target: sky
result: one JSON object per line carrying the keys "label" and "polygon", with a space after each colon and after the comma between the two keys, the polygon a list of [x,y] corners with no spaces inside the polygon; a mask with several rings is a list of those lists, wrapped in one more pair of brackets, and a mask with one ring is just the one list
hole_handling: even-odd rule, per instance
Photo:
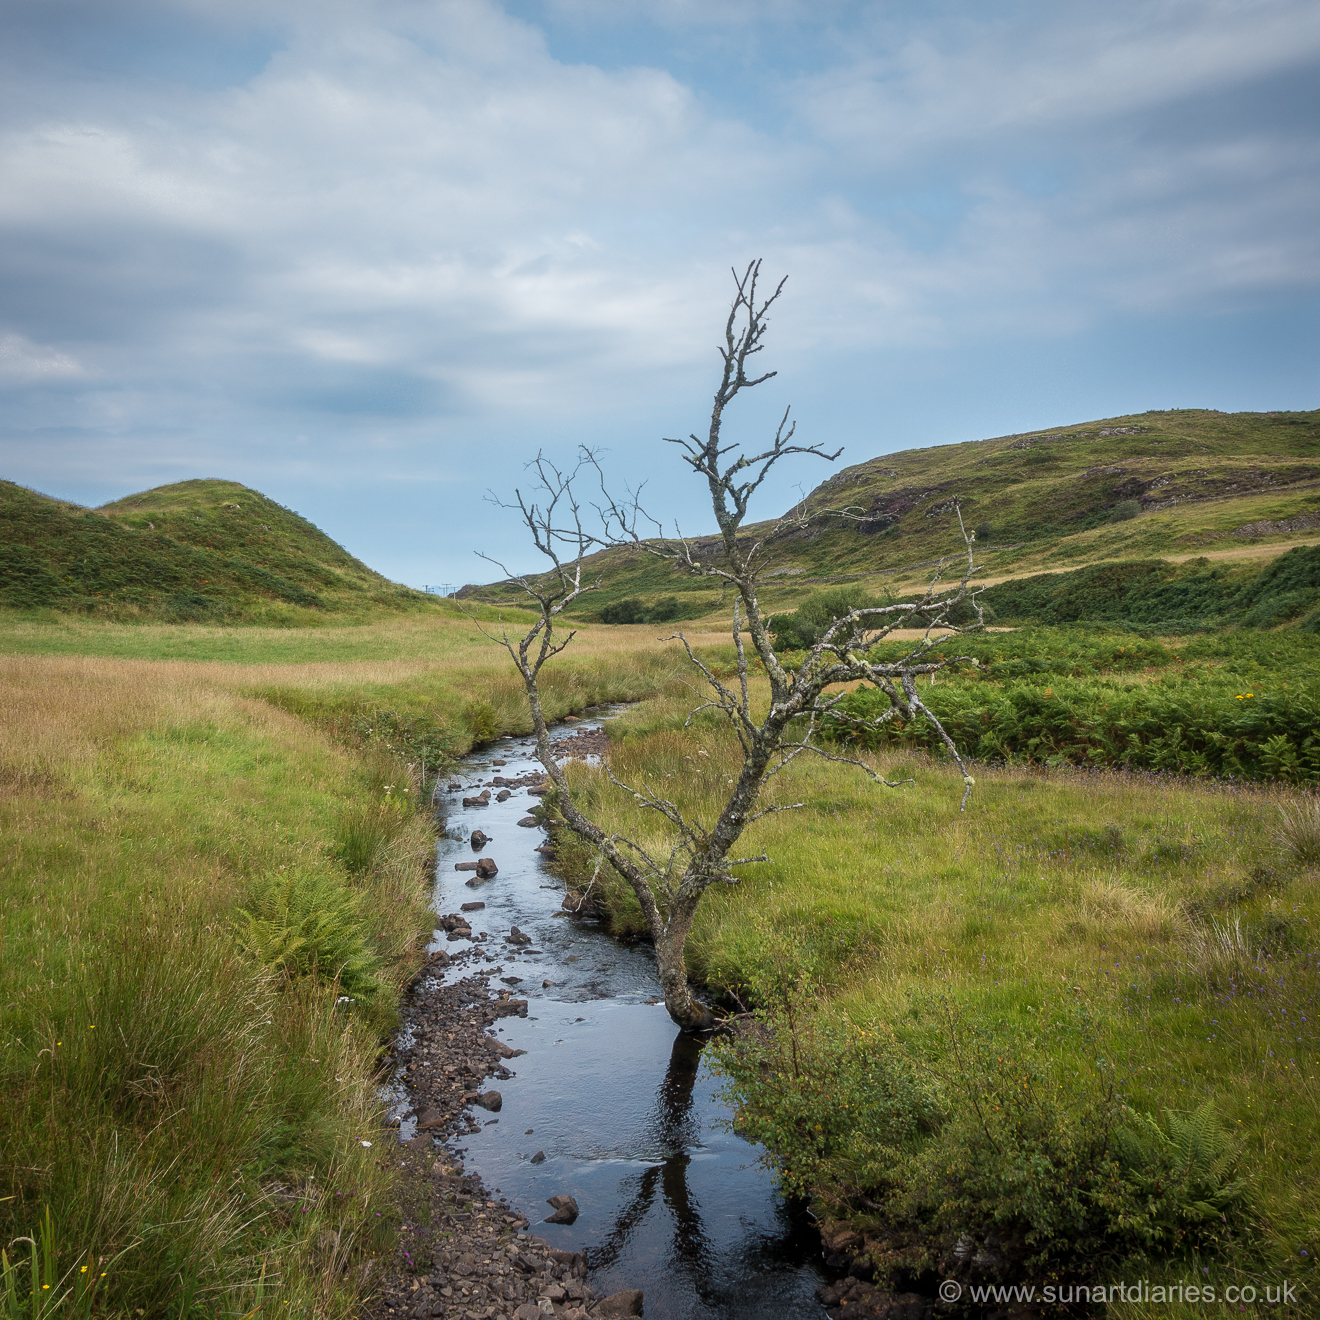
{"label": "sky", "polygon": [[[194,476],[237,480],[304,514],[375,569],[417,587],[491,580],[480,550],[521,569],[536,562],[516,519],[488,498],[511,499],[538,450],[566,462],[579,444],[596,448],[615,488],[638,488],[653,515],[690,533],[713,527],[704,491],[663,440],[706,427],[733,267],[760,257],[767,277],[788,276],[761,361],[779,374],[731,412],[725,434],[756,446],[790,405],[803,442],[845,449],[840,466],[892,452],[1159,408],[1310,409],[1320,405],[1320,6],[1306,0],[504,0],[0,0],[0,476],[88,506]],[[836,469],[803,458],[775,471],[751,513],[772,517]]]}

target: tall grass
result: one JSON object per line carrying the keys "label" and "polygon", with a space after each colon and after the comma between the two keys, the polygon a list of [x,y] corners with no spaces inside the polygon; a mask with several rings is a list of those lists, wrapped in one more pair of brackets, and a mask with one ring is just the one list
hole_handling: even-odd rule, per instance
{"label": "tall grass", "polygon": [[[432,922],[425,902],[432,834],[407,765],[376,750],[368,762],[309,726],[192,666],[106,660],[0,660],[0,817],[6,858],[0,885],[0,1090],[0,1237],[17,1245],[0,1286],[0,1310],[29,1314],[36,1259],[40,1307],[72,1315],[91,1305],[79,1290],[88,1270],[96,1276],[95,1313],[187,1316],[250,1312],[258,1300],[287,1313],[348,1314],[354,1307],[380,1226],[388,1177],[366,1145],[380,1122],[372,1072],[379,1040]],[[350,869],[334,853],[347,821],[364,811],[384,819],[366,867]]]}
{"label": "tall grass", "polygon": [[[764,987],[786,958],[814,987],[802,1010],[825,1024],[841,1018],[866,1033],[895,1033],[929,1062],[948,1049],[923,1036],[911,1009],[934,994],[1015,1050],[1028,1050],[1057,1079],[1093,1073],[1098,1053],[1111,1062],[1121,1102],[1134,1111],[1188,1113],[1211,1101],[1242,1148],[1241,1170],[1252,1184],[1250,1231],[1219,1248],[1218,1270],[1237,1269],[1256,1281],[1280,1269],[1314,1287],[1320,1216],[1305,1190],[1320,1181],[1320,954],[1315,941],[1320,895],[1276,836],[1278,815],[1310,800],[1293,790],[1205,784],[1161,774],[981,766],[967,814],[957,812],[961,779],[925,754],[887,753],[869,759],[887,778],[917,781],[901,790],[886,790],[837,765],[802,758],[775,780],[770,801],[803,805],[757,822],[739,846],[746,855],[768,854],[769,862],[740,868],[741,883],[708,893],[688,942],[689,970],[731,1006],[764,1003]],[[678,727],[691,703],[676,697],[642,706],[614,726],[610,766],[619,780],[652,784],[692,816],[711,815],[739,765],[736,746],[713,721]],[[573,766],[574,786],[606,828],[652,846],[661,843],[664,823],[590,766]],[[625,890],[606,884],[615,928],[642,930]],[[561,849],[570,880],[584,881],[595,858],[569,845]],[[1083,1034],[1067,1026],[1080,1012],[1091,1025]]]}

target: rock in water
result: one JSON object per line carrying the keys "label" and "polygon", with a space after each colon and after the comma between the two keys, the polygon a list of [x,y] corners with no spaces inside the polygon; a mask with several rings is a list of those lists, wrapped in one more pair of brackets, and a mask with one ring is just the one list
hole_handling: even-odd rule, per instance
{"label": "rock in water", "polygon": [[474,1103],[491,1112],[498,1112],[502,1106],[502,1095],[497,1091],[489,1091],[481,1094],[477,1097]]}
{"label": "rock in water", "polygon": [[478,877],[485,879],[493,878],[498,872],[497,866],[493,859],[488,857],[480,857],[475,864],[475,869]]}
{"label": "rock in water", "polygon": [[643,1309],[643,1294],[641,1290],[631,1289],[610,1294],[599,1302],[592,1314],[599,1317],[628,1317],[641,1316]]}
{"label": "rock in water", "polygon": [[546,1218],[544,1222],[551,1223],[572,1224],[579,1215],[579,1208],[574,1198],[566,1194],[558,1194],[547,1199],[547,1203],[552,1206],[554,1213]]}
{"label": "rock in water", "polygon": [[479,849],[491,840],[483,831],[477,829],[472,832],[469,840],[472,847]]}

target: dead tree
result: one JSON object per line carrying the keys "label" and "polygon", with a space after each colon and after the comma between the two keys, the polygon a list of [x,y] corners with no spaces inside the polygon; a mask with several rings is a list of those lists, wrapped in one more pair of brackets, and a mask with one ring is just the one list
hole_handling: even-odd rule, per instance
{"label": "dead tree", "polygon": [[[973,540],[958,515],[966,561],[956,586],[942,589],[943,565],[920,598],[904,603],[852,609],[834,621],[791,670],[777,654],[757,590],[775,544],[824,517],[857,518],[859,509],[812,510],[806,502],[757,536],[740,536],[752,497],[776,463],[794,454],[837,459],[817,446],[794,443],[795,427],[786,412],[768,446],[752,455],[720,439],[724,411],[739,393],[771,379],[775,372],[748,375],[748,363],[762,348],[769,310],[782,293],[783,281],[765,298],[758,292],[759,260],[735,277],[736,290],[719,351],[724,365],[706,436],[673,441],[695,474],[706,481],[719,534],[716,554],[697,553],[683,536],[641,535],[645,518],[635,498],[623,502],[608,495],[595,454],[584,450],[573,470],[561,470],[540,455],[530,466],[537,484],[528,496],[518,491],[515,507],[551,568],[538,575],[509,575],[529,596],[538,618],[522,637],[500,636],[525,682],[540,760],[554,786],[556,804],[568,828],[588,842],[634,891],[650,931],[667,1010],[682,1030],[701,1031],[715,1024],[711,1010],[691,994],[683,949],[703,893],[714,883],[738,883],[733,871],[766,857],[733,857],[733,850],[746,829],[765,816],[804,804],[766,805],[761,790],[798,757],[808,753],[854,766],[881,786],[897,788],[858,758],[839,755],[818,742],[824,722],[855,724],[840,707],[842,694],[827,691],[842,682],[871,685],[887,695],[891,705],[868,725],[928,718],[964,777],[963,810],[973,783],[953,740],[919,697],[916,680],[969,657],[945,655],[936,630],[953,635],[983,626],[980,607],[967,585],[973,573]],[[538,686],[543,665],[566,648],[575,634],[558,630],[561,611],[599,582],[584,581],[585,558],[596,550],[625,543],[669,562],[681,573],[718,580],[733,597],[732,634],[737,659],[736,682],[725,682],[680,632],[673,634],[705,681],[708,697],[698,708],[721,711],[738,739],[744,761],[735,785],[713,819],[695,819],[650,784],[616,784],[668,822],[670,850],[660,857],[584,815],[552,750]],[[917,626],[923,634],[899,660],[878,659],[875,648],[897,630]],[[958,629],[947,623],[951,609],[970,598],[976,622]],[[579,487],[588,479],[601,493],[584,507]],[[769,702],[754,699],[760,669],[769,683]]]}

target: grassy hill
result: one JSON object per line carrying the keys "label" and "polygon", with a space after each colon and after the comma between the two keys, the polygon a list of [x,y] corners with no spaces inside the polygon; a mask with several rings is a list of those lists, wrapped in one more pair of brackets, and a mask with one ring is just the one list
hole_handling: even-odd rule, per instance
{"label": "grassy hill", "polygon": [[108,617],[220,622],[317,623],[329,616],[360,616],[428,607],[431,597],[391,582],[354,558],[306,519],[241,484],[218,480],[193,480],[160,487],[92,509],[42,495],[10,482],[0,482],[0,605],[18,609],[92,613]]}
{"label": "grassy hill", "polygon": [[[1037,432],[907,451],[877,457],[836,472],[809,494],[806,505],[822,517],[808,530],[781,541],[768,577],[766,599],[772,608],[791,609],[806,592],[821,585],[854,582],[876,589],[903,588],[924,578],[937,559],[960,549],[954,502],[959,501],[967,527],[977,529],[978,557],[987,583],[1109,561],[1206,559],[1228,578],[1249,577],[1289,546],[1320,540],[1320,412],[1233,414],[1187,409],[1115,417]],[[687,578],[635,550],[615,550],[596,555],[593,567],[604,578],[604,589],[584,599],[580,610],[587,617],[634,598],[658,617],[697,617],[717,606],[719,596],[706,581]],[[483,599],[513,598],[507,583],[464,590]],[[695,544],[714,553],[715,539],[701,535]],[[768,530],[770,523],[748,527],[749,537]]]}

